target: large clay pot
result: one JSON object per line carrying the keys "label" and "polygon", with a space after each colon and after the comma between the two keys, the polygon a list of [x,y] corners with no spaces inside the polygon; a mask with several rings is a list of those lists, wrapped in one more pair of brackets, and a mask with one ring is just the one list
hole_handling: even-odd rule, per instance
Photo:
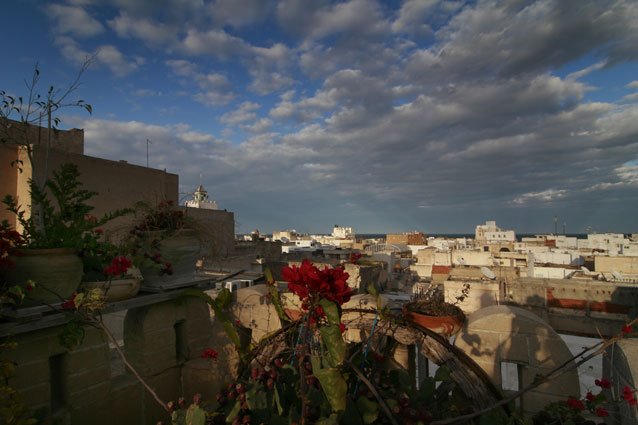
{"label": "large clay pot", "polygon": [[17,284],[25,287],[28,280],[35,282],[35,288],[30,291],[25,291],[26,297],[23,306],[31,306],[39,304],[54,304],[67,299],[76,291],[81,281],[83,273],[83,265],[81,260],[74,249],[64,248],[57,248],[53,249],[21,249],[9,258],[16,266],[1,270],[3,278],[10,284]]}
{"label": "large clay pot", "polygon": [[81,286],[86,289],[100,288],[105,292],[107,301],[110,302],[118,301],[135,297],[139,291],[141,286],[141,279],[135,278],[123,278],[119,279],[113,279],[109,281],[82,282]]}
{"label": "large clay pot", "polygon": [[[140,268],[144,279],[143,286],[159,286],[194,276],[196,269],[196,262],[199,257],[201,248],[201,242],[197,235],[195,230],[189,229],[182,229],[176,231],[167,237],[160,236],[160,247],[159,251],[163,260],[170,263],[173,273],[161,275],[158,267],[144,266]],[[158,237],[157,233],[152,237]]]}
{"label": "large clay pot", "polygon": [[459,332],[465,321],[465,316],[461,310],[457,315],[443,316],[434,316],[414,311],[410,311],[404,307],[403,310],[403,316],[407,321],[431,330],[439,334],[449,337]]}

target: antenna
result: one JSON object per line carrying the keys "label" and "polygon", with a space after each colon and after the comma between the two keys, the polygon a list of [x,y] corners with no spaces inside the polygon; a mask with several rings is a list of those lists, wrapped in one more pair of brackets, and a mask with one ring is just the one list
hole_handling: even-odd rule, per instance
{"label": "antenna", "polygon": [[146,166],[148,169],[149,165],[149,143],[152,143],[147,137],[146,142]]}
{"label": "antenna", "polygon": [[480,268],[483,274],[486,278],[490,280],[494,280],[496,277],[496,275],[488,268],[483,266],[483,267]]}

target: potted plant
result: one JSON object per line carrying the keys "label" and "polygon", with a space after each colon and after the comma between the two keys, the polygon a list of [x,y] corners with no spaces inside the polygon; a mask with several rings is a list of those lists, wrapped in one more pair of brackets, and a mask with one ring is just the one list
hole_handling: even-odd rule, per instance
{"label": "potted plant", "polygon": [[461,328],[465,321],[465,316],[459,305],[467,296],[469,291],[470,286],[467,282],[463,287],[461,294],[457,296],[455,302],[451,303],[445,301],[439,285],[431,285],[424,291],[420,291],[415,294],[412,300],[403,306],[403,315],[406,320],[443,335],[448,336],[456,334]]}
{"label": "potted plant", "polygon": [[37,212],[30,208],[30,216],[27,211],[14,197],[8,195],[4,197],[3,202],[8,210],[14,213],[22,228],[23,246],[14,250],[10,258],[15,267],[1,268],[0,273],[4,281],[25,287],[29,281],[38,283],[35,289],[27,294],[27,298],[33,301],[51,304],[67,298],[78,288],[83,274],[83,265],[78,253],[83,244],[85,234],[93,229],[126,212],[122,210],[107,214],[99,220],[89,215],[93,208],[88,202],[98,193],[81,188],[83,183],[79,180],[80,174],[76,165],[71,163],[65,163],[46,180],[43,189],[30,181],[31,208],[36,203],[39,207]]}
{"label": "potted plant", "polygon": [[80,252],[83,268],[82,288],[89,290],[96,288],[102,289],[106,296],[106,300],[112,302],[134,297],[139,291],[141,285],[142,277],[140,270],[134,265],[132,257],[126,254],[129,249],[123,245],[117,245],[105,239],[103,230],[99,227],[84,236],[85,243]]}
{"label": "potted plant", "polygon": [[136,215],[135,223],[130,233],[130,240],[136,257],[140,259],[140,269],[144,279],[144,286],[160,287],[164,284],[174,283],[183,278],[192,278],[201,247],[201,242],[196,232],[194,220],[187,216],[185,211],[176,207],[172,201],[163,201],[155,205],[144,202],[138,202],[135,207]]}

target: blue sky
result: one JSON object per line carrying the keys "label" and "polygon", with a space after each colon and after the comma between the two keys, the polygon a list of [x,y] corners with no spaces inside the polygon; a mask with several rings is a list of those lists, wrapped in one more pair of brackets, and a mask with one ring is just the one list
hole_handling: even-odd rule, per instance
{"label": "blue sky", "polygon": [[634,1],[458,1],[412,0],[398,1],[256,0],[6,0],[2,6],[4,30],[0,42],[4,65],[0,69],[0,90],[25,95],[24,81],[39,62],[43,93],[50,84],[60,88],[72,81],[86,55],[97,55],[74,96],[93,105],[93,115],[71,108],[60,113],[63,128],[84,128],[86,154],[146,165],[146,139],[150,139],[149,165],[179,174],[183,197],[201,181],[221,207],[235,212],[237,233],[295,228],[299,231],[329,233],[334,224],[352,227],[359,233],[419,230],[427,233],[472,232],[475,225],[490,220],[521,233],[554,231],[554,215],[572,232],[638,232],[638,3]]}

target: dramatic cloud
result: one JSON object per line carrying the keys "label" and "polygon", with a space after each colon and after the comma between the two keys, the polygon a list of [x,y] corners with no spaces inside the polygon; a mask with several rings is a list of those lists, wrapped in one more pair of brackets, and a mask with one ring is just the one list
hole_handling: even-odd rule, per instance
{"label": "dramatic cloud", "polygon": [[442,0],[405,0],[397,3],[368,0],[215,0],[57,1],[44,8],[51,24],[53,52],[78,64],[88,52],[99,50],[95,76],[85,84],[97,115],[87,120],[68,117],[67,121],[84,127],[88,153],[143,164],[146,160],[146,139],[150,140],[149,161],[152,166],[179,173],[183,191],[193,190],[202,174],[203,183],[221,206],[235,212],[240,232],[294,227],[302,231],[329,231],[335,220],[360,232],[419,230],[430,232],[471,232],[475,225],[491,219],[520,232],[544,231],[557,214],[575,232],[591,227],[598,230],[636,231],[633,217],[638,206],[638,82],[635,71],[638,60],[638,3],[631,0],[446,1]]}

